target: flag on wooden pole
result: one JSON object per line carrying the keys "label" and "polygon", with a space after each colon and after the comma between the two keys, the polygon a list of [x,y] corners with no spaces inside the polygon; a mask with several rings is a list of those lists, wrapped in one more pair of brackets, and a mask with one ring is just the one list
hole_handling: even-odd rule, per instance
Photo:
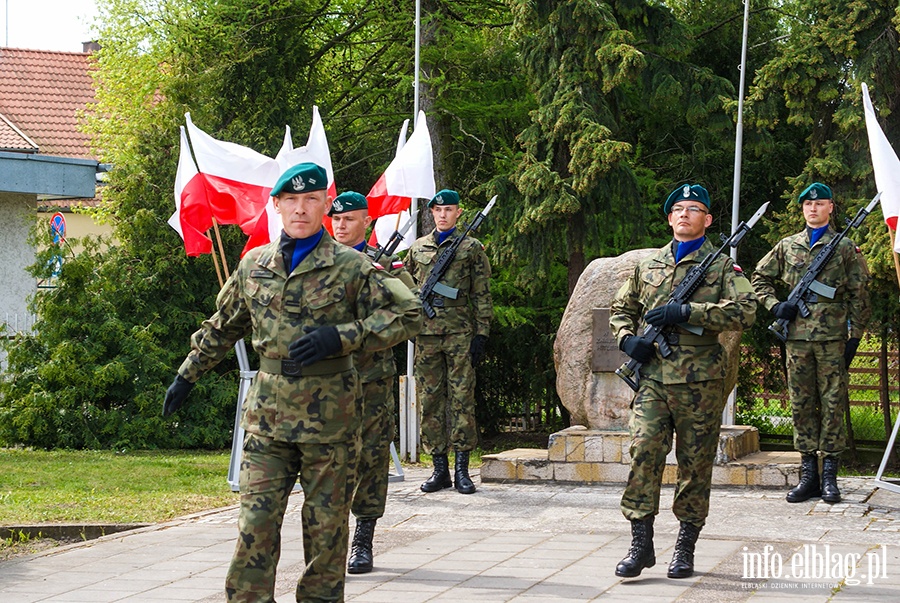
{"label": "flag on wooden pole", "polygon": [[[878,122],[868,91],[867,85],[863,82],[862,87],[865,118],[877,191],[882,193],[880,201],[886,224],[893,231],[897,232],[898,218],[900,211],[900,160],[885,135]],[[894,251],[900,253],[900,239],[895,239]]]}

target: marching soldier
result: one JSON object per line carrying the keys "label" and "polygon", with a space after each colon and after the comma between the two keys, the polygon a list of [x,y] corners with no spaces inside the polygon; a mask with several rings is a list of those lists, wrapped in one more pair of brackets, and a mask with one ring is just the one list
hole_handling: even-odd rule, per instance
{"label": "marching soldier", "polygon": [[[836,478],[839,466],[839,457],[846,444],[846,428],[843,416],[843,406],[848,394],[848,368],[856,352],[871,312],[866,286],[869,276],[864,257],[854,243],[844,237],[817,280],[837,290],[833,300],[820,295],[815,303],[807,303],[811,315],[799,317],[797,304],[778,300],[775,284],[784,283],[791,290],[797,285],[818,253],[837,234],[829,225],[834,206],[830,186],[816,182],[805,189],[798,198],[807,227],[801,232],[783,239],[758,263],[752,281],[760,302],[778,318],[788,320],[786,362],[794,429],[794,446],[801,454],[801,471],[799,484],[785,495],[788,502],[800,502],[819,496],[827,503],[838,503],[841,497]],[[818,454],[823,455],[821,483],[818,468]]]}
{"label": "marching soldier", "polygon": [[[396,370],[392,349],[373,351],[359,350],[354,353],[354,362],[362,384],[362,446],[358,466],[358,474],[350,510],[357,520],[348,563],[348,572],[352,574],[369,573],[373,568],[372,543],[376,522],[384,514],[388,484],[391,444],[395,431],[393,382]],[[340,243],[364,253],[373,261],[379,250],[366,244],[366,230],[371,222],[366,198],[360,193],[349,191],[336,196],[328,213],[331,218],[335,239]],[[398,278],[412,291],[416,287],[399,258],[383,256],[380,261],[387,273]]]}
{"label": "marching soldier", "polygon": [[240,471],[239,537],[226,580],[227,601],[274,602],[275,573],[280,553],[280,531],[289,496],[297,479],[304,492],[302,519],[306,568],[297,585],[297,602],[343,601],[350,501],[359,446],[361,385],[350,355],[357,350],[386,349],[415,335],[421,324],[421,303],[408,288],[350,249],[334,242],[321,225],[329,203],[325,169],[305,162],[285,171],[272,189],[273,205],[282,218],[283,230],[280,239],[248,252],[217,296],[217,312],[191,337],[192,348],[165,397],[164,416],[173,413],[183,404],[195,382],[223,358],[236,341],[250,334],[261,363],[245,402],[240,423],[246,432]]}
{"label": "marching soldier", "polygon": [[[631,406],[631,470],[621,502],[622,513],[631,523],[633,540],[628,555],[616,566],[615,575],[633,578],[656,563],[652,527],[658,510],[662,475],[675,432],[678,473],[673,510],[681,525],[667,575],[671,578],[686,578],[693,574],[695,545],[708,513],[712,471],[719,435],[720,418],[725,402],[724,380],[726,369],[724,350],[717,340],[719,332],[746,329],[754,323],[757,302],[750,284],[730,258],[721,255],[714,261],[701,285],[686,304],[666,304],[670,294],[690,269],[716,250],[704,235],[711,222],[709,194],[701,185],[683,184],[669,195],[663,207],[674,234],[673,241],[640,263],[615,296],[610,309],[610,328],[621,350],[642,364],[640,385]],[[654,345],[637,335],[643,321],[657,327],[672,325],[669,340],[672,352],[666,359],[659,356]]]}
{"label": "marching soldier", "polygon": [[[433,455],[434,473],[420,486],[423,492],[433,492],[454,486],[459,493],[470,494],[477,490],[468,473],[469,456],[477,441],[474,394],[475,382],[475,367],[483,356],[492,316],[492,305],[490,291],[490,265],[481,242],[468,236],[460,246],[456,256],[441,283],[458,294],[454,298],[436,293],[433,305],[437,316],[425,319],[423,328],[416,340],[414,370],[418,397],[422,403],[422,437],[425,448]],[[439,191],[428,203],[436,226],[432,232],[416,240],[411,247],[407,259],[410,272],[419,287],[424,284],[442,251],[451,243],[461,212],[458,193],[447,189]],[[453,482],[450,478],[448,452],[452,446],[455,450],[455,468]]]}

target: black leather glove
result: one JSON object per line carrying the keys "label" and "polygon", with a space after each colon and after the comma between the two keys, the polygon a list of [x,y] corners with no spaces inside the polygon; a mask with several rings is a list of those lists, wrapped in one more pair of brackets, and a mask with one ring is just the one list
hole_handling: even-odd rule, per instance
{"label": "black leather glove", "polygon": [[849,338],[846,343],[844,355],[845,367],[849,368],[856,353],[860,343],[860,338]]}
{"label": "black leather glove", "polygon": [[483,335],[475,335],[470,344],[470,349],[469,351],[473,368],[478,365],[484,357],[486,343],[487,341],[487,336]]}
{"label": "black leather glove", "polygon": [[799,309],[796,304],[789,302],[778,302],[772,309],[772,313],[779,319],[790,321],[794,320],[797,316]]}
{"label": "black leather glove", "polygon": [[301,366],[308,366],[343,350],[338,330],[333,326],[324,326],[322,327],[305,327],[303,332],[308,333],[289,345],[289,354],[292,360],[300,362]]}
{"label": "black leather glove", "polygon": [[652,360],[655,356],[655,348],[652,342],[649,342],[640,337],[632,335],[628,335],[622,341],[620,346],[622,351],[635,360],[641,363],[646,363]]}
{"label": "black leather glove", "polygon": [[179,375],[177,375],[167,390],[164,402],[163,415],[165,417],[169,416],[178,410],[182,406],[188,395],[193,388],[195,384],[188,381]]}
{"label": "black leather glove", "polygon": [[667,304],[651,310],[645,316],[645,321],[656,327],[661,327],[667,325],[677,324],[686,322],[690,316],[691,310],[689,304]]}

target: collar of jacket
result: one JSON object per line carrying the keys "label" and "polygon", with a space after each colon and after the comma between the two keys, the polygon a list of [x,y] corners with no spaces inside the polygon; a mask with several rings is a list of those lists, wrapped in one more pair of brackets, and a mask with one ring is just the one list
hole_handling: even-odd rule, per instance
{"label": "collar of jacket", "polygon": [[[681,261],[682,264],[689,262],[700,262],[710,253],[714,252],[715,248],[707,236],[703,243],[699,249],[685,256]],[[653,257],[654,261],[659,262],[672,267],[676,265],[672,242],[659,249]]]}
{"label": "collar of jacket", "polygon": [[[325,230],[319,243],[298,266],[295,272],[301,274],[316,269],[333,265],[336,251],[336,242]],[[262,248],[260,255],[256,260],[257,264],[284,278],[288,276],[281,251],[282,238]]]}
{"label": "collar of jacket", "polygon": [[830,226],[814,245],[810,249],[809,242],[809,229],[804,227],[804,230],[790,237],[790,241],[791,245],[807,251],[814,249],[831,241],[837,234],[835,230]]}

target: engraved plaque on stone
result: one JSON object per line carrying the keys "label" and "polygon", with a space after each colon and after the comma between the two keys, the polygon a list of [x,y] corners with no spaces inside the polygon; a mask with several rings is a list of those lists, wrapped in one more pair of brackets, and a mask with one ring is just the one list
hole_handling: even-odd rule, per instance
{"label": "engraved plaque on stone", "polygon": [[609,308],[592,308],[592,359],[591,364],[592,372],[613,372],[628,360],[628,356],[619,350],[609,327]]}

